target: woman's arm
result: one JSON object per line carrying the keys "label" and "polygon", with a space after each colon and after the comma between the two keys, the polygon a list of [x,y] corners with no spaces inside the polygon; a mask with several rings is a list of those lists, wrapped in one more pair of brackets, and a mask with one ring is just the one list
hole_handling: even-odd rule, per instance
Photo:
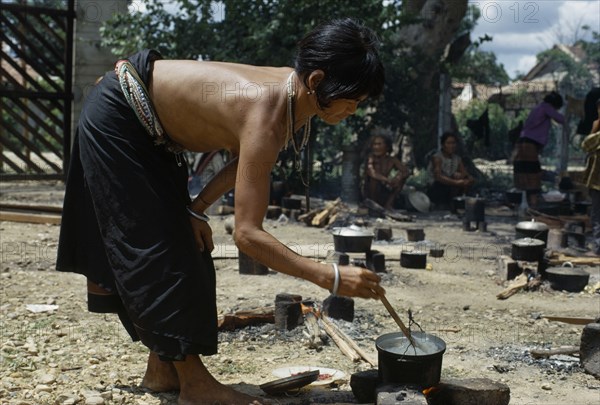
{"label": "woman's arm", "polygon": [[474,183],[474,179],[467,171],[461,158],[458,165],[457,172],[460,174],[460,178],[466,182],[466,185],[470,185]]}
{"label": "woman's arm", "polygon": [[[274,135],[255,134],[251,132],[241,135],[239,160],[235,186],[236,191],[235,206],[235,225],[234,240],[240,250],[261,263],[279,272],[307,280],[325,289],[331,289],[334,283],[335,273],[331,265],[320,263],[297,254],[264,230],[262,224],[268,205],[270,186],[270,173],[278,155],[280,143]],[[339,291],[340,295],[375,298],[384,291],[379,285],[379,276],[370,270],[349,266],[340,266],[341,279]]]}
{"label": "woman's arm", "polygon": [[372,178],[383,182],[387,182],[387,177],[380,173],[375,169],[374,164],[373,157],[369,155],[367,162],[367,175]]}
{"label": "woman's arm", "polygon": [[444,175],[441,170],[441,166],[442,162],[439,157],[433,156],[432,158],[434,179],[440,183],[452,186],[459,186],[463,185],[462,180],[453,179]]}
{"label": "woman's arm", "polygon": [[561,124],[565,123],[564,122],[564,116],[560,113],[554,108],[548,104],[544,104],[546,105],[545,111],[547,115],[555,121]]}

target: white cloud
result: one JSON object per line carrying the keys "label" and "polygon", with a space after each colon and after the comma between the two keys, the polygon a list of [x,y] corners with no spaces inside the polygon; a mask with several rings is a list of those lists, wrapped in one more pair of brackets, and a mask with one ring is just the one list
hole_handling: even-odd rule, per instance
{"label": "white cloud", "polygon": [[517,66],[516,70],[522,73],[525,73],[532,69],[535,65],[537,61],[535,56],[528,55],[518,58],[516,65]]}
{"label": "white cloud", "polygon": [[[503,64],[509,75],[514,76],[517,71],[526,72],[535,65],[535,55],[544,50],[551,48],[556,42],[572,40],[575,33],[582,35],[581,26],[586,25],[590,26],[591,30],[600,31],[600,0],[570,0],[504,1],[500,0],[492,1],[470,1],[471,4],[476,4],[483,13],[472,35],[473,39],[488,34],[493,37],[492,42],[485,42],[480,49],[494,52],[499,62]],[[586,39],[590,39],[588,34]]]}

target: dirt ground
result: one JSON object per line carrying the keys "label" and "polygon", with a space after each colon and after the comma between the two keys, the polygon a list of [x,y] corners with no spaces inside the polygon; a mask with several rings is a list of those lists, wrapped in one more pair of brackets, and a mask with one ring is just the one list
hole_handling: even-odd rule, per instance
{"label": "dirt ground", "polygon": [[[529,350],[579,344],[583,326],[548,321],[543,315],[594,318],[600,315],[600,294],[594,293],[590,287],[600,281],[600,268],[586,267],[591,274],[588,290],[580,293],[555,292],[546,286],[537,291],[520,292],[506,300],[497,300],[496,295],[508,285],[497,277],[496,257],[509,249],[517,220],[508,209],[486,210],[487,232],[464,232],[459,218],[443,211],[417,216],[413,223],[370,219],[368,226],[383,225],[393,228],[393,242],[374,242],[373,248],[385,253],[387,273],[381,275],[388,298],[406,322],[408,308],[423,329],[442,338],[448,344],[443,359],[442,378],[486,378],[506,384],[510,388],[511,404],[600,404],[600,380],[583,372],[576,357],[562,355],[543,360],[532,359]],[[176,404],[176,393],[153,394],[138,387],[145,369],[146,349],[142,344],[131,342],[115,316],[87,313],[85,283],[81,276],[54,271],[59,225],[0,222],[1,261],[0,266],[0,404]],[[219,354],[205,358],[206,365],[220,381],[256,395],[265,396],[259,385],[277,378],[271,373],[274,369],[296,366],[327,367],[343,371],[347,376],[333,385],[305,388],[295,396],[271,397],[278,404],[356,403],[350,390],[349,377],[354,372],[371,368],[366,362],[351,362],[331,341],[319,351],[307,347],[304,327],[282,332],[268,324],[220,334]],[[219,314],[272,305],[276,294],[284,292],[297,294],[320,303],[329,293],[307,282],[274,272],[264,275],[239,275],[235,246],[224,225],[226,217],[213,216],[211,222],[217,247],[214,254],[217,273]],[[337,323],[366,350],[375,354],[375,339],[384,333],[396,332],[398,328],[379,301],[355,299],[355,321]],[[289,222],[265,220],[265,228],[299,253],[322,260],[332,245],[331,231]],[[60,204],[63,192],[61,182],[0,184],[0,202]],[[441,245],[446,251],[444,258],[428,258],[431,270],[411,270],[400,267],[399,252],[407,246],[405,228],[423,227],[427,245]],[[30,304],[56,305],[57,309],[47,312],[31,312]]]}

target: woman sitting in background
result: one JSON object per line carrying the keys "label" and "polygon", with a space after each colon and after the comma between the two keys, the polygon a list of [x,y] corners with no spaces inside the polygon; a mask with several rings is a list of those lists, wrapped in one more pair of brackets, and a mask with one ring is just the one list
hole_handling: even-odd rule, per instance
{"label": "woman sitting in background", "polygon": [[467,172],[460,156],[456,154],[458,139],[457,135],[450,132],[445,132],[441,138],[441,150],[432,156],[428,169],[431,177],[433,181],[428,191],[428,195],[431,201],[435,204],[440,204],[449,205],[453,198],[467,193],[469,188],[474,184],[474,178]]}
{"label": "woman sitting in background", "polygon": [[363,196],[365,199],[369,199],[381,205],[387,209],[393,209],[395,199],[401,191],[409,175],[407,167],[398,159],[390,155],[392,148],[392,142],[390,138],[384,135],[376,135],[371,139],[370,146],[370,152],[367,160]]}

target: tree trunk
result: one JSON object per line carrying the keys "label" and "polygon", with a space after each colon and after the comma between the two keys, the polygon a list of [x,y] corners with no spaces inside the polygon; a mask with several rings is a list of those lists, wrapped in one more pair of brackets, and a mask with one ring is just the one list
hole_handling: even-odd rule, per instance
{"label": "tree trunk", "polygon": [[419,98],[404,101],[404,108],[409,112],[405,115],[409,131],[413,138],[417,165],[422,166],[426,163],[423,159],[427,152],[437,147],[438,128],[446,128],[446,124],[438,127],[440,101],[439,97],[440,91],[439,77],[441,60],[445,49],[454,37],[457,30],[467,10],[467,0],[406,0],[403,5],[403,13],[420,18],[399,28],[395,39],[398,58],[407,58],[407,71],[412,77],[406,82],[407,88],[402,89],[403,94],[414,94]]}

